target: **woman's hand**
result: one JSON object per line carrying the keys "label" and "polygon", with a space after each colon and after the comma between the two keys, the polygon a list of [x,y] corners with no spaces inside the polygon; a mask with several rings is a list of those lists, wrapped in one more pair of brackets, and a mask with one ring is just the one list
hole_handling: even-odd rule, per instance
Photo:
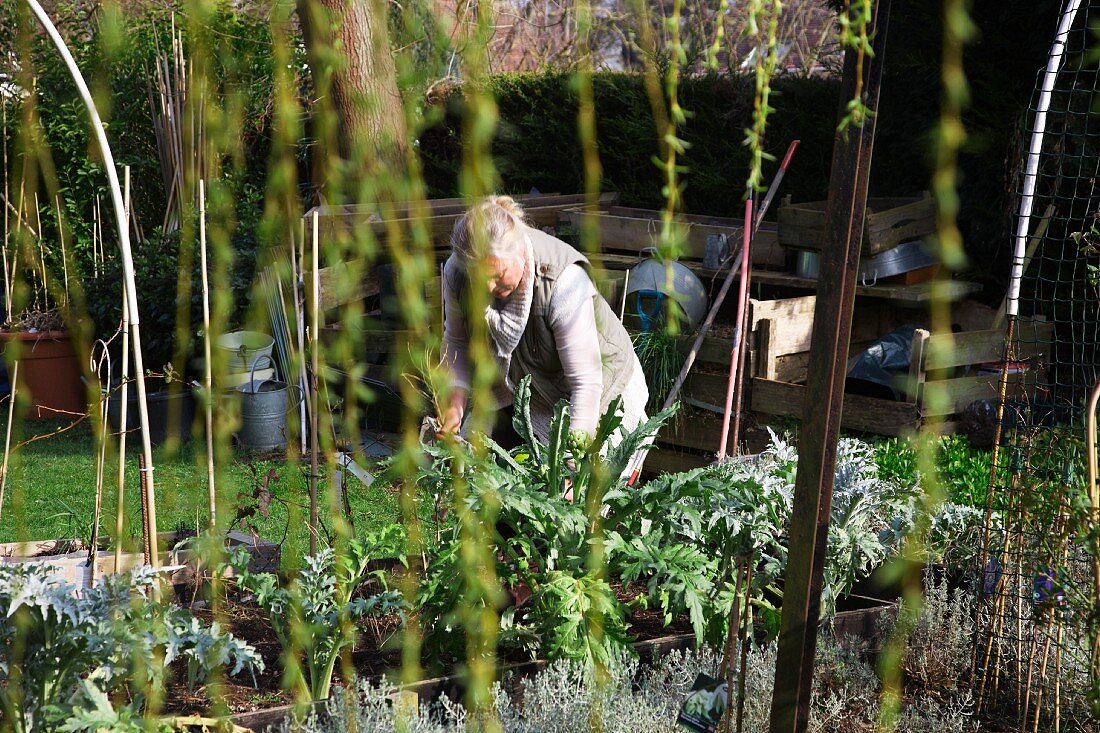
{"label": "woman's hand", "polygon": [[445,435],[457,435],[461,428],[464,411],[463,409],[455,406],[449,406],[439,418],[439,428],[437,431],[437,437],[441,437]]}
{"label": "woman's hand", "polygon": [[439,427],[436,434],[436,438],[448,435],[456,435],[460,432],[464,415],[467,396],[466,391],[456,387],[451,393],[449,404],[439,417]]}

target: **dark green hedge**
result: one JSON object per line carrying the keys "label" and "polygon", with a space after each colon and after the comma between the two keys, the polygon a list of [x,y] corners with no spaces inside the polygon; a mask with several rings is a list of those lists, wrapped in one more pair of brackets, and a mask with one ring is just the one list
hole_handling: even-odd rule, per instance
{"label": "dark green hedge", "polygon": [[[583,190],[582,156],[577,133],[577,95],[570,75],[562,73],[512,74],[494,77],[489,84],[500,109],[500,123],[494,153],[504,188],[512,193],[531,190],[571,192]],[[737,215],[740,210],[749,153],[742,144],[751,109],[753,88],[745,77],[708,76],[681,81],[680,104],[692,114],[682,134],[691,146],[682,161],[687,167],[685,199],[687,209],[694,213]],[[603,72],[594,78],[598,148],[604,176],[602,189],[620,191],[625,204],[650,208],[662,206],[662,174],[652,160],[658,152],[658,136],[641,75]],[[779,157],[795,136],[803,141],[784,191],[800,201],[824,196],[839,94],[839,84],[828,80],[784,79],[776,81],[768,149]],[[461,158],[461,99],[454,95],[445,101],[447,112],[443,122],[421,137],[427,180],[432,196],[454,195]]]}
{"label": "dark green hedge", "polygon": [[[1001,298],[1010,264],[1009,235],[1015,201],[1014,191],[1027,103],[1053,37],[1059,4],[1056,0],[1038,0],[1032,3],[974,0],[971,10],[978,34],[966,47],[965,67],[972,98],[963,116],[969,137],[960,155],[960,226],[971,262],[980,265],[969,275],[985,282],[989,299]],[[871,195],[903,195],[929,189],[940,102],[941,4],[918,0],[893,0],[871,178]],[[578,191],[582,182],[581,154],[576,132],[577,97],[568,74],[505,74],[489,82],[500,108],[500,129],[494,149],[505,191]],[[682,134],[692,145],[683,161],[688,168],[684,207],[691,213],[738,216],[748,157],[742,142],[753,94],[747,79],[716,76],[681,80],[681,103],[692,114]],[[604,174],[603,189],[620,191],[625,205],[660,207],[661,173],[651,161],[657,150],[657,136],[641,78],[635,74],[606,73],[595,76],[599,152]],[[838,80],[777,78],[770,122],[766,148],[779,156],[793,137],[803,141],[781,192],[797,201],[824,199],[828,190],[831,153],[840,89]],[[454,196],[460,159],[461,100],[454,94],[446,100],[444,122],[422,135],[421,143],[430,192],[436,196]],[[774,162],[765,169],[766,181],[777,167]]]}

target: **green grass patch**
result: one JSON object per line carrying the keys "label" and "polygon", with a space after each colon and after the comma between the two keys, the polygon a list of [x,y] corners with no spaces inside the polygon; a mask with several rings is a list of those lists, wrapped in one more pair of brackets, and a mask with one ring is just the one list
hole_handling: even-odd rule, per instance
{"label": "green grass patch", "polygon": [[[12,450],[0,529],[0,542],[45,540],[59,538],[89,539],[93,524],[96,478],[96,449],[90,425],[86,422],[66,432]],[[257,482],[274,471],[269,485],[274,497],[267,516],[254,518],[264,539],[283,543],[283,568],[296,567],[309,548],[309,466],[282,460],[258,460],[236,451],[232,460],[218,468],[215,479],[220,524],[228,523],[236,514],[240,495],[250,496]],[[154,471],[159,531],[204,528],[208,520],[208,500],[205,445],[201,438],[173,450],[162,446],[154,450]],[[368,529],[401,520],[395,490],[378,481],[368,487],[349,475],[347,487],[355,528]],[[124,506],[125,522],[122,543],[128,549],[140,548],[141,520],[138,461],[139,443],[135,433],[128,442]],[[116,446],[107,450],[100,534],[115,535],[118,463]],[[327,476],[318,479],[321,520],[331,533],[333,527]],[[65,423],[49,421],[23,424],[21,440],[53,432]]]}

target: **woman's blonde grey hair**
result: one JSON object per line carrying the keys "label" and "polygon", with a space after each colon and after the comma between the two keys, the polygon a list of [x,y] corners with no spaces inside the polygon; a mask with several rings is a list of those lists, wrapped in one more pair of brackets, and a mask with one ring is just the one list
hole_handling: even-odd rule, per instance
{"label": "woman's blonde grey hair", "polygon": [[510,196],[492,195],[470,207],[455,224],[451,237],[451,249],[460,259],[468,261],[490,256],[505,258],[522,257],[522,240],[506,236],[525,223],[523,207]]}

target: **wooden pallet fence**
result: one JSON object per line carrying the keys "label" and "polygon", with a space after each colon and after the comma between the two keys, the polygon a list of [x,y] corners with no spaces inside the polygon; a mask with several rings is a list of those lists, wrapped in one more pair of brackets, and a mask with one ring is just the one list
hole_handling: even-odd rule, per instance
{"label": "wooden pallet fence", "polygon": [[[662,228],[662,212],[650,210],[613,206],[609,210],[594,217],[598,226],[601,253],[625,255],[637,259],[644,249],[657,246]],[[726,235],[732,245],[740,244],[743,228],[743,219],[687,215],[679,215],[675,223],[682,237],[683,251],[680,260],[701,260],[705,257],[707,238],[714,235]],[[753,265],[765,267],[785,267],[787,254],[779,244],[776,225],[764,221],[753,242]],[[568,209],[562,212],[562,218],[579,231],[586,214],[582,209]]]}
{"label": "wooden pallet fence", "polygon": [[[901,435],[919,430],[928,418],[950,418],[976,400],[997,398],[999,374],[977,374],[983,364],[1000,362],[1004,333],[1001,329],[966,330],[952,334],[932,334],[919,328],[910,353],[910,371],[902,386],[906,399],[899,401],[849,394],[844,399],[842,425],[848,429],[886,435]],[[751,301],[754,354],[751,388],[751,409],[757,413],[802,417],[805,397],[805,381],[815,296],[777,301]],[[1022,350],[1017,358],[1034,362],[1035,369],[1012,378],[1011,394],[1023,394],[1038,381],[1054,330],[1049,321],[1025,320],[1019,323]],[[854,318],[850,365],[866,345],[900,325],[905,314],[884,309],[864,309]],[[935,405],[924,398],[930,380],[949,395],[947,407]],[[950,432],[957,426],[947,419],[943,429]]]}
{"label": "wooden pallet fence", "polygon": [[[425,200],[422,215],[417,215],[418,210],[415,204],[403,203],[384,208],[375,205],[352,207],[316,207],[304,214],[308,224],[317,213],[319,235],[323,241],[338,237],[361,236],[366,227],[378,238],[397,236],[408,236],[415,226],[425,226],[436,249],[447,247],[455,222],[465,213],[466,205],[462,200],[453,199]],[[586,199],[584,194],[515,196],[523,205],[528,222],[537,227],[556,227],[563,211],[584,206]],[[598,206],[603,211],[617,203],[619,195],[616,191],[599,195]]]}

